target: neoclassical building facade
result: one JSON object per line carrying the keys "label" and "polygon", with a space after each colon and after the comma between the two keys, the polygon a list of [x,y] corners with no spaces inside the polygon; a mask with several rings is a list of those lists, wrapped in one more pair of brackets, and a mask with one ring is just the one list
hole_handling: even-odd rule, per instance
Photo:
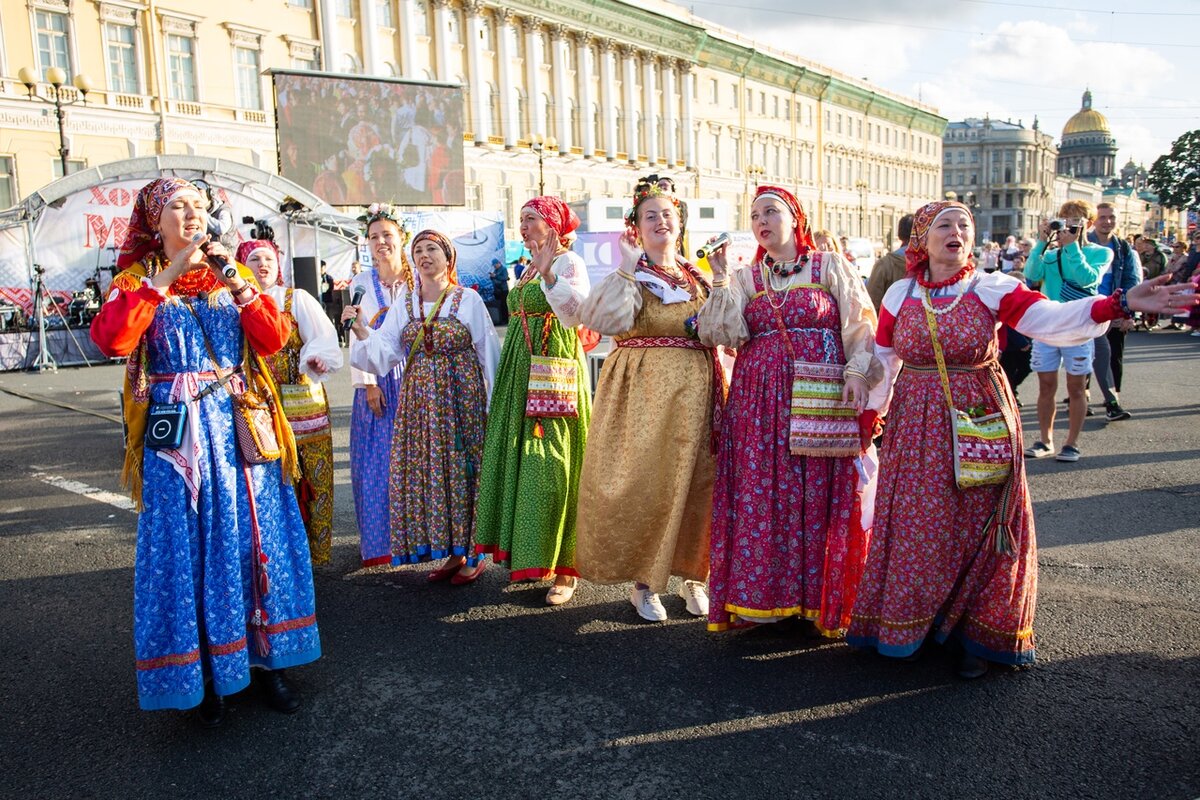
{"label": "neoclassical building facade", "polygon": [[635,5],[612,0],[278,0],[267,10],[261,1],[215,0],[203,6],[172,0],[0,0],[0,207],[8,205],[61,173],[54,108],[28,100],[17,71],[28,66],[44,81],[50,66],[91,77],[88,104],[67,109],[65,131],[74,167],[157,153],[188,153],[229,158],[273,171],[277,162],[268,70],[274,67],[455,83],[466,86],[467,207],[501,211],[511,223],[524,200],[537,192],[540,158],[546,191],[571,199],[627,196],[638,174],[671,173],[685,196],[724,199],[732,211],[731,226],[745,227],[746,197],[761,182],[793,186],[811,212],[813,226],[887,242],[898,217],[942,193],[942,133],[947,121],[932,108],[720,28],[674,5],[653,0]]}

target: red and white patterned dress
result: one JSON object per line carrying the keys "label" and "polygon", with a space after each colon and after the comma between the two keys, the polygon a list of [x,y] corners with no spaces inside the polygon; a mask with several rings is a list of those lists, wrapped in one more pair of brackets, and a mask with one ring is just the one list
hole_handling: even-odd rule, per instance
{"label": "red and white patterned dress", "polygon": [[[723,294],[700,314],[701,336],[713,343],[739,348],[722,427],[712,513],[709,630],[716,630],[796,616],[815,621],[829,636],[845,629],[865,559],[868,530],[864,530],[859,456],[795,455],[789,449],[789,433],[794,359],[845,367],[851,358],[859,371],[879,377],[878,367],[871,370],[875,316],[861,281],[843,260],[820,252],[802,272],[789,279],[783,289],[769,292],[761,262],[736,274],[733,294],[747,294],[744,305]],[[736,314],[744,323],[731,326],[722,316]]]}
{"label": "red and white patterned dress", "polygon": [[[939,643],[954,633],[970,653],[1006,665],[1032,663],[1035,656],[1033,625],[1036,594],[1037,564],[1034,522],[1021,457],[1015,459],[1012,483],[1011,552],[999,552],[988,524],[1001,511],[1002,485],[959,490],[955,481],[950,419],[921,298],[922,289],[906,278],[891,286],[881,308],[876,354],[888,370],[881,391],[892,388],[891,398],[877,403],[887,411],[872,541],[846,641],[854,645],[876,648],[882,654],[901,658],[915,652],[931,631]],[[994,412],[998,401],[1014,406],[1011,391],[997,364],[996,330],[1003,323],[1026,335],[1061,347],[1080,343],[1103,333],[1107,325],[1101,308],[1106,298],[1086,298],[1068,303],[1054,303],[1013,278],[996,273],[964,278],[958,285],[934,291],[933,307],[943,309],[961,292],[968,292],[956,308],[937,317],[937,332],[948,370],[952,395],[958,409],[981,405]],[[986,389],[988,369],[998,371],[1002,391],[998,398]],[[1015,423],[1020,442],[1019,415],[1009,414]]]}

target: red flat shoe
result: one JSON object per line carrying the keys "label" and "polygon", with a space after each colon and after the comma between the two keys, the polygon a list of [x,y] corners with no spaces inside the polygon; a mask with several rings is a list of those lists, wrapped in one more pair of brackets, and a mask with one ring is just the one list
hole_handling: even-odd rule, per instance
{"label": "red flat shoe", "polygon": [[480,575],[484,572],[489,561],[485,559],[480,561],[475,571],[470,575],[465,577],[460,574],[456,574],[450,579],[450,583],[457,586],[466,585],[472,583],[477,580]]}
{"label": "red flat shoe", "polygon": [[465,560],[451,566],[446,566],[438,568],[428,573],[426,578],[427,582],[432,583],[444,581],[449,579],[453,582],[459,572],[466,564]]}

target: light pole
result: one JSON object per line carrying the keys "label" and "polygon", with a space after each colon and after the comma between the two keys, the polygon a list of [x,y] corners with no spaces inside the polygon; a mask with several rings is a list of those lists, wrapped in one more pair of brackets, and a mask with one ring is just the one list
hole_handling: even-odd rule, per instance
{"label": "light pole", "polygon": [[544,188],[544,154],[547,147],[552,151],[558,146],[555,137],[544,137],[540,134],[534,134],[530,137],[531,145],[531,149],[537,154],[538,160],[538,195],[541,196],[545,195]]}
{"label": "light pole", "polygon": [[[752,181],[756,193],[761,178],[765,172],[765,167],[751,162],[746,168],[745,172],[748,183]],[[752,203],[750,196],[749,187],[747,187],[745,206],[745,214],[747,225],[750,212],[750,207]]]}
{"label": "light pole", "polygon": [[86,97],[92,86],[90,79],[83,73],[76,74],[72,84],[80,92],[80,97],[75,99],[66,99],[66,74],[61,68],[51,67],[46,72],[46,80],[50,86],[49,96],[45,97],[35,92],[38,82],[36,73],[27,67],[19,70],[18,79],[26,86],[29,100],[36,100],[54,105],[57,121],[60,144],[59,152],[63,178],[68,174],[68,160],[69,150],[66,144],[64,107],[81,103],[86,105]]}
{"label": "light pole", "polygon": [[858,191],[860,196],[859,231],[859,235],[865,238],[869,238],[865,228],[865,221],[867,201],[867,194],[869,189],[869,185],[866,181],[860,180],[855,183],[855,187]]}

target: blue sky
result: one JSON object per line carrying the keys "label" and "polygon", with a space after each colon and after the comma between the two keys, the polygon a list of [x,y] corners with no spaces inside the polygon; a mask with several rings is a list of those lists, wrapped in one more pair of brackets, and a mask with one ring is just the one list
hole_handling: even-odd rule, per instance
{"label": "blue sky", "polygon": [[1130,3],[1047,0],[1042,4],[1025,0],[859,0],[837,3],[821,0],[683,0],[694,13],[769,44],[931,104],[951,120],[986,115],[1031,124],[1036,114],[1042,130],[1059,138],[1065,121],[1079,109],[1084,88],[1092,89],[1095,108],[1107,116],[1118,143],[1120,165],[1130,158],[1149,166],[1182,133],[1200,127],[1200,3],[1196,0],[1146,0]]}

